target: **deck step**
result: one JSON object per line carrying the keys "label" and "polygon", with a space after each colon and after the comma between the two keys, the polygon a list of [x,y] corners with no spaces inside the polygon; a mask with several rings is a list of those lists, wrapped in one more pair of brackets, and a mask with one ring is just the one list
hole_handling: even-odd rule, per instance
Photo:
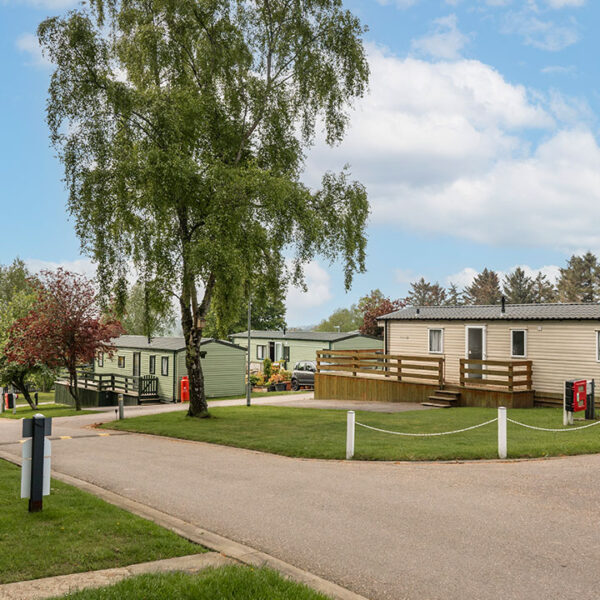
{"label": "deck step", "polygon": [[439,389],[435,391],[428,399],[426,402],[422,402],[421,404],[426,406],[445,407],[451,407],[457,405],[460,395],[460,391],[448,390]]}
{"label": "deck step", "polygon": [[440,389],[435,391],[435,395],[438,396],[443,397],[441,396],[447,397],[453,399],[458,399],[458,398],[461,394],[461,392],[457,390]]}

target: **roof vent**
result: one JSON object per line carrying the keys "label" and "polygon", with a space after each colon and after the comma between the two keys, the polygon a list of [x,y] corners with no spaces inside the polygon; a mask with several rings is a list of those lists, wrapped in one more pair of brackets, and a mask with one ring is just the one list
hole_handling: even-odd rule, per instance
{"label": "roof vent", "polygon": [[502,296],[501,299],[501,312],[503,315],[506,311],[506,301],[505,296]]}

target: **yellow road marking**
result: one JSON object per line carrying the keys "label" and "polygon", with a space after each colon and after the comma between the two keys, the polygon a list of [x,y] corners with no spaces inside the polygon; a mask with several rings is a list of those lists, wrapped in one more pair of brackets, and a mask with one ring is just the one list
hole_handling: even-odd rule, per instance
{"label": "yellow road marking", "polygon": [[72,437],[70,436],[59,436],[61,440],[62,439],[63,440],[68,439],[72,439]]}
{"label": "yellow road marking", "polygon": [[28,440],[24,439],[19,440],[19,444],[20,442],[21,444],[26,442]]}
{"label": "yellow road marking", "polygon": [[110,433],[100,433],[97,435],[102,436],[110,436]]}

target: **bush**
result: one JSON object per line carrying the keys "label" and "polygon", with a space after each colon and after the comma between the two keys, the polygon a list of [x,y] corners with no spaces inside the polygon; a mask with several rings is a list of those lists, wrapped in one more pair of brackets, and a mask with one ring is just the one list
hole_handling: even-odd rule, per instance
{"label": "bush", "polygon": [[269,358],[265,358],[263,362],[263,369],[264,379],[268,381],[271,377],[272,373],[272,362]]}

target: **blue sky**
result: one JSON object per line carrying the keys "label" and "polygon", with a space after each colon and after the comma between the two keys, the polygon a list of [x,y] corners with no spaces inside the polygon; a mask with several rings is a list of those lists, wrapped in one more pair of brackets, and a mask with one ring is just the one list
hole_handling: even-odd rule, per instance
{"label": "blue sky", "polygon": [[[600,21],[600,3],[586,0],[349,0],[345,3],[370,27],[366,39],[372,73],[369,96],[356,104],[346,141],[332,150],[319,140],[307,160],[306,182],[317,183],[324,169],[338,169],[348,162],[354,175],[367,186],[372,208],[366,273],[357,277],[350,293],[344,293],[341,270],[318,259],[307,269],[308,293],[291,290],[288,300],[289,325],[311,325],[377,287],[394,298],[406,295],[410,282],[419,276],[447,285],[451,280],[463,285],[485,266],[505,273],[518,264],[553,275],[570,254],[590,249],[600,254],[600,147],[599,143],[600,81],[599,42],[595,28]],[[49,146],[44,107],[51,66],[43,61],[33,35],[40,20],[76,5],[68,0],[0,0],[0,132],[0,173],[3,183],[0,197],[4,235],[0,235],[0,262],[7,264],[17,255],[27,260],[33,269],[60,263],[88,273],[94,272],[86,258],[79,255],[79,244],[65,210],[66,194],[62,182],[62,169]]]}

